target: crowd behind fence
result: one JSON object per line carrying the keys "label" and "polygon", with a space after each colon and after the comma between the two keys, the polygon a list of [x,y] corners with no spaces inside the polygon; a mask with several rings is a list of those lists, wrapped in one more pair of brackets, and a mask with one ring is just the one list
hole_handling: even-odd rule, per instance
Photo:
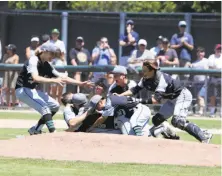
{"label": "crowd behind fence", "polygon": [[[2,56],[2,64],[0,64],[3,79],[1,93],[1,103],[8,106],[11,105],[10,99],[12,99],[12,106],[20,105],[15,97],[9,98],[9,94],[14,94],[14,85],[16,81],[17,71],[22,67],[18,63],[23,63],[33,56],[40,45],[46,42],[54,43],[61,49],[61,56],[53,60],[51,64],[58,68],[63,72],[68,72],[69,76],[81,81],[90,80],[96,82],[103,78],[107,79],[110,85],[114,80],[113,75],[109,73],[114,65],[119,64],[128,67],[129,78],[138,82],[141,75],[141,67],[144,59],[157,59],[161,68],[166,72],[175,76],[175,79],[180,79],[183,84],[190,89],[194,97],[193,106],[194,114],[198,103],[198,114],[201,115],[209,110],[211,116],[214,116],[216,111],[220,107],[221,77],[221,71],[222,66],[221,57],[221,16],[217,14],[175,13],[176,14],[152,13],[88,13],[68,11],[69,12],[57,11],[48,12],[44,11],[2,11],[0,14],[0,34],[2,46]],[[45,91],[51,94],[55,97],[59,98],[64,90],[60,87],[55,85],[49,86],[44,85]],[[82,90],[78,87],[73,88],[68,86],[67,91],[88,93],[90,90]],[[150,93],[144,92],[140,96],[150,96]]]}

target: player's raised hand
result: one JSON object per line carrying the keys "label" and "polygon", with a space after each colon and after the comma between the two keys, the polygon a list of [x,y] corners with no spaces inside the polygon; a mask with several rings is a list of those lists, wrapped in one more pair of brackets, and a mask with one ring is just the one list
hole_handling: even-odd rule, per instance
{"label": "player's raised hand", "polygon": [[56,83],[63,87],[63,86],[65,83],[64,78],[55,78],[54,80],[53,78],[53,83]]}
{"label": "player's raised hand", "polygon": [[82,82],[82,83],[81,87],[82,86],[90,87],[90,88],[95,86],[95,83],[90,81],[86,81]]}

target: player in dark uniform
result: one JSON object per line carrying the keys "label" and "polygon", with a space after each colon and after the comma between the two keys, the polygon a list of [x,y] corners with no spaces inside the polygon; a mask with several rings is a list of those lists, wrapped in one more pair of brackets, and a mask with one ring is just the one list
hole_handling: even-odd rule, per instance
{"label": "player in dark uniform", "polygon": [[28,131],[31,135],[36,134],[40,134],[43,126],[45,124],[47,125],[49,132],[55,132],[55,127],[52,118],[59,109],[59,103],[51,97],[46,93],[36,89],[37,85],[40,83],[56,83],[62,86],[65,83],[71,83],[76,84],[82,86],[87,85],[91,85],[86,82],[80,82],[70,78],[67,75],[60,73],[53,68],[49,63],[55,56],[61,55],[61,51],[53,44],[49,43],[44,43],[37,52],[35,56],[33,56],[25,62],[23,67],[18,77],[15,89],[16,89],[16,95],[19,100],[26,104],[40,113],[42,117],[41,118],[36,126],[31,127]]}
{"label": "player in dark uniform", "polygon": [[144,75],[141,80],[136,87],[121,94],[118,96],[127,96],[134,95],[144,88],[152,92],[154,92],[154,96],[147,100],[142,100],[142,103],[151,104],[156,104],[160,103],[162,99],[167,99],[166,103],[163,104],[160,110],[157,114],[153,116],[152,121],[154,126],[158,126],[162,123],[167,119],[173,116],[171,123],[174,127],[178,128],[187,132],[201,142],[205,143],[209,143],[210,139],[212,138],[212,134],[202,130],[196,125],[190,122],[186,119],[188,110],[192,100],[192,96],[189,90],[184,87],[180,84],[179,80],[174,79],[169,75],[160,71],[159,72],[158,63],[153,60],[151,61],[145,61],[143,64],[143,73]]}
{"label": "player in dark uniform", "polygon": [[[64,115],[64,119],[66,122],[69,128],[67,131],[72,132],[87,132],[87,131],[101,115],[101,113],[96,112],[92,112],[89,108],[88,104],[88,100],[86,96],[84,94],[80,93],[73,94],[71,93],[64,93],[61,99],[62,102],[65,106],[63,114]],[[90,132],[94,132],[96,133],[100,132],[107,133],[115,133],[120,134],[120,131],[115,129],[114,126],[114,118],[108,118],[110,119],[96,128],[92,131]]]}

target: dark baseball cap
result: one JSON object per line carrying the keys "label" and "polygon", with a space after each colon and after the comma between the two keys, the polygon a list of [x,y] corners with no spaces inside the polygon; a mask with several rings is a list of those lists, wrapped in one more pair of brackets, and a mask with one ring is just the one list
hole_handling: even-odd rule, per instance
{"label": "dark baseball cap", "polygon": [[84,38],[82,36],[78,36],[76,39],[76,41],[84,41]]}
{"label": "dark baseball cap", "polygon": [[163,43],[169,43],[169,41],[165,36],[162,40]]}
{"label": "dark baseball cap", "polygon": [[158,36],[156,40],[161,40],[162,42],[163,36],[159,35],[161,36]]}
{"label": "dark baseball cap", "polygon": [[150,66],[154,69],[157,70],[159,69],[159,65],[158,65],[157,61],[152,59],[153,60],[149,59],[151,60],[146,60],[143,62],[143,66]]}
{"label": "dark baseball cap", "polygon": [[7,50],[14,50],[14,52],[17,48],[16,45],[12,44],[10,44],[5,47]]}
{"label": "dark baseball cap", "polygon": [[128,25],[129,24],[134,25],[134,21],[130,19],[131,20],[127,20],[126,24]]}
{"label": "dark baseball cap", "polygon": [[89,108],[92,108],[90,109],[95,110],[97,105],[99,102],[99,101],[103,99],[104,98],[100,95],[95,95],[90,99],[89,104]]}

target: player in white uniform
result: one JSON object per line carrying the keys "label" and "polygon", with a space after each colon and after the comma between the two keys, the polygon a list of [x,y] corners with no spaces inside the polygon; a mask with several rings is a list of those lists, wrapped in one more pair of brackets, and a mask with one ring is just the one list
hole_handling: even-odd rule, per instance
{"label": "player in white uniform", "polygon": [[54,124],[52,118],[59,109],[59,103],[52,98],[46,93],[36,89],[37,85],[40,83],[55,83],[63,86],[64,83],[70,83],[79,85],[83,86],[87,85],[91,85],[91,83],[85,82],[79,82],[68,77],[64,77],[64,75],[55,70],[49,63],[53,59],[57,53],[60,53],[60,51],[54,44],[44,43],[40,48],[36,54],[36,56],[32,56],[30,59],[25,62],[17,80],[16,87],[15,86],[16,91],[16,95],[18,99],[32,108],[39,112],[42,116],[37,125],[29,129],[30,135],[36,134],[40,134],[43,126],[45,124],[47,125],[49,132],[54,132],[55,130]]}
{"label": "player in white uniform", "polygon": [[154,92],[154,97],[149,98],[143,103],[150,104],[155,104],[160,103],[162,99],[168,100],[162,106],[157,114],[153,116],[152,121],[155,127],[156,127],[163,123],[167,119],[173,116],[172,120],[171,122],[173,126],[178,128],[187,132],[201,142],[205,143],[209,143],[210,139],[212,138],[212,134],[203,131],[196,125],[190,122],[186,119],[188,110],[192,100],[192,95],[189,90],[182,86],[179,81],[174,79],[169,75],[160,71],[159,72],[158,63],[155,61],[146,60],[143,64],[143,76],[141,80],[137,86],[119,95],[120,96],[127,96],[134,95],[144,88],[153,92]]}

